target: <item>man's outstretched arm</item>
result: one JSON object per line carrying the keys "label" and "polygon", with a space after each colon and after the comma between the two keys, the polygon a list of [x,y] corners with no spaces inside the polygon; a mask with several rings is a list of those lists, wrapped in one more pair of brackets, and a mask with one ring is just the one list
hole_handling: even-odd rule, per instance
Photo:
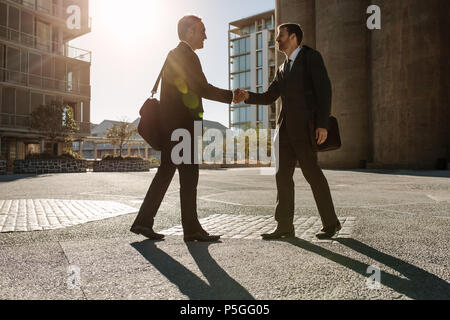
{"label": "man's outstretched arm", "polygon": [[279,71],[277,71],[277,75],[271,84],[266,92],[262,93],[256,93],[243,91],[242,94],[244,95],[243,98],[247,104],[262,105],[270,105],[276,101],[280,97],[279,78]]}

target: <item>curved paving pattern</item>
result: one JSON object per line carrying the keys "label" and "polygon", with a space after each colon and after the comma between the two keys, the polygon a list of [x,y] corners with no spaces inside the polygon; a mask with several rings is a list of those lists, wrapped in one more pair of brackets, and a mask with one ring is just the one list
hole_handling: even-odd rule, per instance
{"label": "curved paving pattern", "polygon": [[135,213],[137,209],[120,203],[108,201],[65,200],[43,199],[34,200],[28,199],[26,200],[0,200],[0,233],[50,230],[68,227],[85,223],[114,217],[131,213]]}
{"label": "curved paving pattern", "polygon": [[[203,228],[212,234],[221,234],[222,238],[241,239],[261,239],[261,234],[271,232],[276,228],[276,223],[273,216],[258,216],[238,215],[216,214],[200,220]],[[319,217],[295,217],[294,224],[297,237],[312,242],[337,243],[333,240],[319,240],[315,238],[315,234],[323,227]],[[342,225],[341,231],[333,238],[346,238],[351,237],[356,220],[356,217],[338,217]],[[179,236],[183,236],[183,231],[181,225],[174,227],[160,232],[166,235]]]}

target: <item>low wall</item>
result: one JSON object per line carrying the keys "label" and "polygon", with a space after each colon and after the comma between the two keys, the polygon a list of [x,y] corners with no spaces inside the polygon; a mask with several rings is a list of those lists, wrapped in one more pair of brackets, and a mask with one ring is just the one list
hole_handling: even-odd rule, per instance
{"label": "low wall", "polygon": [[7,161],[5,160],[0,160],[0,175],[6,175],[7,171]]}
{"label": "low wall", "polygon": [[14,160],[14,174],[36,174],[59,173],[82,173],[87,171],[87,162],[84,160],[72,160],[68,159],[66,160],[57,159],[53,160]]}
{"label": "low wall", "polygon": [[144,160],[128,160],[109,160],[95,161],[93,164],[93,171],[96,172],[140,172],[149,171],[151,167],[150,161]]}

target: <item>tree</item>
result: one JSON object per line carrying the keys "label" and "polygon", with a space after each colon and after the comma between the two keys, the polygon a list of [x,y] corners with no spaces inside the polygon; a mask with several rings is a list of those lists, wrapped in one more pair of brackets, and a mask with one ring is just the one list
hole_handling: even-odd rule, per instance
{"label": "tree", "polygon": [[119,145],[119,156],[122,156],[123,145],[133,137],[138,134],[137,128],[133,125],[124,121],[119,122],[121,123],[116,124],[111,128],[106,131],[106,137],[111,140],[113,145]]}
{"label": "tree", "polygon": [[52,154],[56,155],[54,151],[54,145],[58,139],[67,139],[80,128],[74,120],[74,115],[72,107],[68,106],[56,101],[52,101],[49,105],[42,105],[35,109],[31,114],[31,128],[38,131],[47,137],[52,142]]}

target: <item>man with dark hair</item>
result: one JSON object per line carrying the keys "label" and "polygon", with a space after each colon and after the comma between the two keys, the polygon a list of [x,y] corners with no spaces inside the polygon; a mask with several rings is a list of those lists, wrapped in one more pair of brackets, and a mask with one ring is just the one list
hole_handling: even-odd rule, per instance
{"label": "man with dark hair", "polygon": [[322,222],[324,228],[316,235],[319,239],[330,238],[342,228],[336,215],[328,183],[318,163],[317,152],[313,151],[309,128],[309,120],[314,119],[316,124],[315,137],[318,145],[322,144],[326,141],[328,133],[328,124],[331,107],[331,84],[322,58],[319,52],[306,46],[301,46],[303,35],[301,27],[296,24],[283,24],[278,29],[277,43],[278,49],[286,55],[286,61],[278,70],[276,75],[267,92],[259,94],[240,90],[234,91],[238,101],[244,101],[249,104],[270,105],[281,96],[282,100],[282,107],[277,119],[279,142],[279,163],[276,179],[278,194],[275,218],[278,223],[277,229],[273,233],[261,235],[265,239],[275,239],[295,236],[293,221],[294,217],[294,201],[295,197],[293,175],[298,160],[304,176],[311,187]]}
{"label": "man with dark hair", "polygon": [[[131,229],[132,233],[141,234],[152,240],[162,239],[164,235],[155,233],[153,229],[154,219],[177,168],[179,173],[180,185],[181,214],[185,241],[217,241],[221,237],[209,235],[201,226],[197,215],[197,187],[199,175],[199,167],[195,158],[194,147],[197,138],[194,134],[194,121],[202,121],[203,113],[202,98],[230,104],[233,98],[233,92],[220,89],[209,84],[202,70],[199,58],[194,51],[203,48],[204,42],[207,38],[204,25],[199,17],[190,15],[182,18],[178,24],[178,34],[181,41],[177,47],[170,52],[167,58],[162,77],[161,98],[161,118],[165,132],[163,133],[165,144],[161,153],[161,164],[154,178],[136,219]],[[172,133],[178,129],[185,129],[190,133],[191,141],[190,163],[175,164],[171,157],[172,149],[178,142],[171,141]]]}

